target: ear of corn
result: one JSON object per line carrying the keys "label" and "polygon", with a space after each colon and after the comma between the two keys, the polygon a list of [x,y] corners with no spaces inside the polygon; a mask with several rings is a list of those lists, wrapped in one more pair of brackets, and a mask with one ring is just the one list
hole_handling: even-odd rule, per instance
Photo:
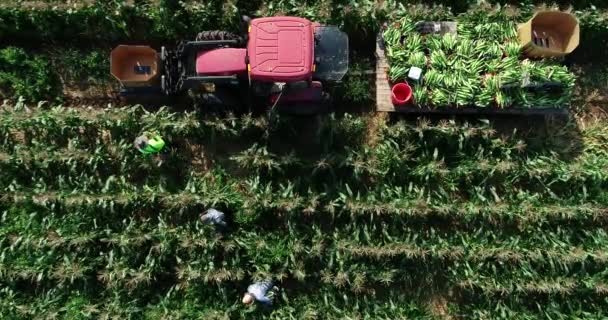
{"label": "ear of corn", "polygon": [[415,66],[423,69],[426,67],[426,63],[427,59],[425,55],[421,50],[410,55],[407,61],[407,64],[411,66]]}
{"label": "ear of corn", "polygon": [[426,105],[428,102],[429,98],[427,90],[428,89],[424,86],[416,86],[413,91],[413,96],[414,102],[418,105]]}

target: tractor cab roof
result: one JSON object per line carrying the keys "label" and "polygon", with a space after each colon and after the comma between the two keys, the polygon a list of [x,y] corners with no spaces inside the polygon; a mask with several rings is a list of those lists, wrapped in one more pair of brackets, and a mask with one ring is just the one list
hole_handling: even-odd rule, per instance
{"label": "tractor cab roof", "polygon": [[250,76],[252,80],[275,82],[291,82],[311,79],[313,71],[313,56],[314,46],[313,23],[306,19],[295,17],[266,17],[252,20],[250,25],[248,47]]}

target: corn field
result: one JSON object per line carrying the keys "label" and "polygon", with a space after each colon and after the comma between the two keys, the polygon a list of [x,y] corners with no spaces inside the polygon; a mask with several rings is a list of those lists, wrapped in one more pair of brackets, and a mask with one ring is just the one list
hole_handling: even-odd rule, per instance
{"label": "corn field", "polygon": [[[574,53],[566,77],[570,88],[568,117],[391,117],[371,111],[373,85],[360,70],[372,67],[374,39],[383,21],[456,18],[472,22],[490,15],[504,18],[505,11],[523,21],[542,6],[526,0],[517,7],[478,6],[476,1],[433,1],[433,5],[410,5],[394,1],[146,1],[7,1],[0,4],[0,93],[4,101],[0,107],[0,319],[606,319],[608,307],[608,125],[605,115],[608,72],[603,56],[608,29],[607,6],[579,1],[571,8],[581,23],[581,48]],[[201,107],[129,105],[108,98],[108,61],[97,63],[118,42],[177,40],[205,29],[237,29],[240,13],[260,16],[286,14],[337,25],[350,34],[354,70],[334,90],[337,112],[311,117],[278,116],[271,122],[264,113],[214,114]],[[240,304],[249,283],[272,278],[279,288],[272,309]],[[142,131],[158,131],[167,143],[162,156],[142,156],[131,144]],[[199,215],[210,207],[226,212],[229,228],[223,232],[201,222]],[[87,104],[76,100],[87,92]]]}

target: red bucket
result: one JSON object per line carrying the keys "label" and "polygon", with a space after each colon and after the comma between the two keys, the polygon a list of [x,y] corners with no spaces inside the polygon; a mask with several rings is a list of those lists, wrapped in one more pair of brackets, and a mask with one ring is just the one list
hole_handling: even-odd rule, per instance
{"label": "red bucket", "polygon": [[399,105],[403,105],[407,103],[411,100],[412,94],[412,88],[406,83],[398,83],[393,86],[391,90],[392,92],[392,103],[397,106]]}

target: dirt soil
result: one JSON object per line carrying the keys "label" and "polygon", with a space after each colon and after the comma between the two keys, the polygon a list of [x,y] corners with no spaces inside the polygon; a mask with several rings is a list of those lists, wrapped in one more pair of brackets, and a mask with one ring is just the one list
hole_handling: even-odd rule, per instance
{"label": "dirt soil", "polygon": [[379,140],[379,131],[382,125],[385,124],[388,119],[388,113],[382,112],[375,112],[370,114],[368,128],[366,135],[366,144],[371,147],[375,146]]}
{"label": "dirt soil", "polygon": [[433,295],[430,299],[428,306],[431,313],[440,319],[450,320],[454,318],[449,314],[448,301],[444,296],[438,295]]}

